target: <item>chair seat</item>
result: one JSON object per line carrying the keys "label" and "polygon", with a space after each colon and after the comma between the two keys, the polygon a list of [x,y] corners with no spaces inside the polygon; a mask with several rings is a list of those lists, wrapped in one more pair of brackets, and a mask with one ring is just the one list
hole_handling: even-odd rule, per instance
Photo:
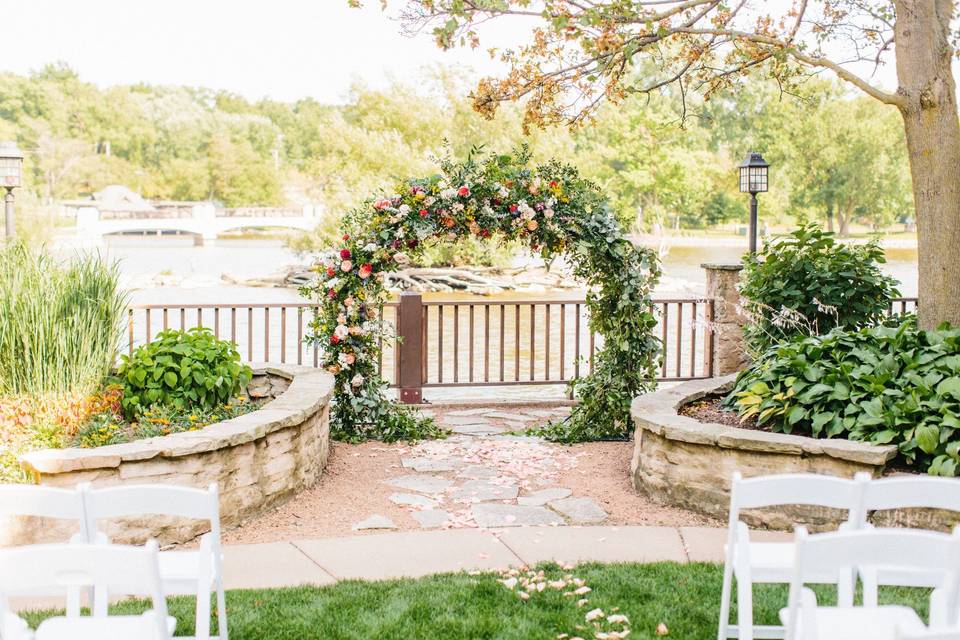
{"label": "chair seat", "polygon": [[[156,630],[145,614],[136,616],[82,617],[54,617],[41,622],[35,633],[36,640],[126,640],[137,639],[149,640],[150,636],[143,635]],[[167,615],[168,634],[172,636],[176,627],[176,618]]]}
{"label": "chair seat", "polygon": [[199,551],[168,551],[159,553],[160,576],[165,590],[168,594],[187,595],[196,594],[198,577],[200,572],[200,563],[203,556],[208,556],[203,560],[211,563],[207,574],[211,576],[211,583],[214,575],[213,558],[208,554],[203,554]]}
{"label": "chair seat", "polygon": [[[902,633],[911,633],[922,632],[926,627],[912,608],[901,606],[881,606],[867,608],[861,607],[853,608],[817,607],[813,614],[816,626],[816,635],[802,628],[802,623],[798,629],[797,640],[812,638],[819,640],[895,640],[897,628]],[[780,618],[784,625],[788,624],[789,610],[785,608],[780,611]]]}

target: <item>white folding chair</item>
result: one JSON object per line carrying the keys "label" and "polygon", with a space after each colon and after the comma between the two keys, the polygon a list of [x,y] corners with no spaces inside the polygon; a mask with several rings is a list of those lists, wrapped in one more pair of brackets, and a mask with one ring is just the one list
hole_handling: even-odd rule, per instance
{"label": "white folding chair", "polygon": [[[787,584],[791,581],[794,558],[794,542],[751,542],[747,525],[740,520],[741,510],[775,506],[798,505],[826,507],[847,511],[848,519],[840,526],[853,529],[862,485],[870,481],[867,473],[858,474],[852,479],[810,474],[787,474],[758,477],[744,480],[739,472],[735,472],[732,478],[727,540],[717,640],[736,638],[743,640],[784,638],[785,630],[783,626],[753,625],[753,584]],[[849,576],[841,576],[834,572],[824,573],[821,577],[823,583],[836,584],[841,602],[852,602],[855,576],[852,569]],[[737,625],[730,624],[730,606],[733,578],[737,585]]]}
{"label": "white folding chair", "polygon": [[[78,613],[44,620],[33,634],[36,640],[169,640],[177,621],[167,615],[166,603],[160,581],[157,543],[150,540],[145,547],[82,544],[25,546],[0,550],[0,592],[7,596],[22,593],[31,593],[50,587],[67,587],[78,589],[95,586],[113,596],[150,597],[153,609],[141,615],[123,615],[100,617],[81,617]],[[30,638],[29,630],[4,606],[5,599],[0,602],[0,615],[14,635],[10,638]]]}
{"label": "white folding chair", "polygon": [[[864,487],[858,515],[858,528],[872,528],[867,519],[871,511],[908,508],[926,508],[947,510],[960,513],[960,480],[927,476],[885,478],[872,481]],[[934,588],[943,581],[943,570],[926,571],[911,567],[896,568],[877,565],[859,569],[863,587],[863,597],[865,606],[876,606],[878,601],[879,585]]]}
{"label": "white folding chair", "polygon": [[[0,489],[0,518],[24,516],[29,517],[36,517],[73,522],[77,524],[77,530],[68,540],[73,543],[86,543],[91,541],[85,518],[81,488],[70,489],[24,484],[1,484]],[[66,610],[78,614],[81,604],[79,589],[54,586],[41,591],[23,595],[38,596],[50,595],[65,596]]]}
{"label": "white folding chair", "polygon": [[843,531],[809,536],[804,527],[798,526],[796,537],[796,560],[790,586],[788,607],[779,613],[787,629],[786,640],[894,640],[897,633],[916,634],[924,632],[927,628],[912,608],[895,605],[855,607],[851,604],[830,607],[818,606],[815,594],[804,585],[819,582],[824,573],[831,573],[843,580],[851,566],[869,566],[880,562],[894,567],[947,568],[943,581],[931,597],[931,610],[935,600],[943,602],[944,611],[950,612],[948,618],[933,626],[944,629],[956,624],[956,607],[960,562],[960,536],[926,531],[889,529]]}
{"label": "white folding chair", "polygon": [[927,630],[919,632],[905,633],[898,627],[897,631],[893,638],[896,640],[960,640],[960,629],[954,630]]}
{"label": "white folding chair", "polygon": [[[164,591],[168,595],[196,595],[196,639],[210,640],[210,590],[216,590],[219,640],[228,640],[226,605],[222,576],[222,555],[220,543],[219,500],[217,486],[212,483],[206,491],[189,487],[156,484],[152,485],[130,485],[96,489],[88,487],[83,488],[88,530],[100,541],[106,540],[106,535],[98,531],[98,521],[109,519],[148,514],[174,516],[209,522],[210,531],[202,536],[198,550],[164,551],[159,554],[160,573]],[[102,613],[106,605],[98,596],[95,603],[95,613]]]}

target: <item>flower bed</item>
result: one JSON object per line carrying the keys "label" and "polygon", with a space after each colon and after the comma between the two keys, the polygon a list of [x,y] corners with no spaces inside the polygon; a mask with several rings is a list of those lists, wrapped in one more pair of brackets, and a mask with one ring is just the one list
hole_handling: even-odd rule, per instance
{"label": "flower bed", "polygon": [[[23,455],[21,465],[37,484],[71,487],[80,482],[90,482],[95,486],[145,483],[170,483],[204,488],[215,481],[221,490],[221,521],[229,527],[279,504],[301,490],[317,482],[326,463],[329,449],[329,402],[333,389],[333,375],[307,367],[269,365],[255,368],[246,393],[268,402],[256,411],[196,430],[90,449],[76,448],[42,450]],[[174,518],[148,517],[119,521],[109,533],[117,541],[133,541],[155,536],[163,543],[188,541],[200,533],[196,524]],[[0,544],[21,544],[63,539],[70,534],[63,524],[34,518],[22,518],[0,527]]]}

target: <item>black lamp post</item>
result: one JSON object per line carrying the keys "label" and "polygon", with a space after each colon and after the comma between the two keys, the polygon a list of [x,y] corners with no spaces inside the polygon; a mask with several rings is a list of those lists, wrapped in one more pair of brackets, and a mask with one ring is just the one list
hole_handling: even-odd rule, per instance
{"label": "black lamp post", "polygon": [[749,250],[751,254],[755,254],[757,250],[757,238],[758,208],[757,193],[768,191],[768,169],[770,165],[763,158],[759,152],[750,152],[739,168],[740,184],[740,191],[751,195],[750,208],[749,237]]}
{"label": "black lamp post", "polygon": [[0,186],[6,190],[5,199],[5,236],[7,242],[11,242],[15,237],[14,218],[14,202],[13,189],[22,186],[22,174],[23,154],[17,147],[15,142],[0,142]]}

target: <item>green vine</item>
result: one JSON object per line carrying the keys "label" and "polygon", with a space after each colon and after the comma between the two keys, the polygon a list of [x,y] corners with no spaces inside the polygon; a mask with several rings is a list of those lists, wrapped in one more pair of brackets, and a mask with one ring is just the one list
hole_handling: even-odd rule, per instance
{"label": "green vine", "polygon": [[572,383],[580,402],[567,420],[544,428],[546,437],[565,442],[624,436],[628,431],[630,402],[638,393],[655,389],[660,343],[654,333],[655,322],[650,295],[661,273],[655,252],[633,244],[626,237],[597,186],[579,176],[576,168],[554,161],[532,168],[528,151],[524,148],[510,155],[482,155],[476,148],[463,163],[444,158],[439,175],[402,181],[391,196],[370,199],[346,217],[342,246],[323,256],[316,266],[320,276],[314,285],[301,290],[321,303],[312,327],[312,339],[323,349],[323,365],[337,378],[332,424],[336,437],[353,440],[372,438],[390,440],[435,436],[439,430],[431,421],[424,421],[385,397],[386,384],[378,373],[379,339],[392,336],[392,328],[379,320],[379,310],[388,295],[378,274],[404,267],[430,244],[455,241],[472,236],[520,241],[545,259],[565,253],[576,276],[587,283],[591,328],[605,337],[591,374]]}

